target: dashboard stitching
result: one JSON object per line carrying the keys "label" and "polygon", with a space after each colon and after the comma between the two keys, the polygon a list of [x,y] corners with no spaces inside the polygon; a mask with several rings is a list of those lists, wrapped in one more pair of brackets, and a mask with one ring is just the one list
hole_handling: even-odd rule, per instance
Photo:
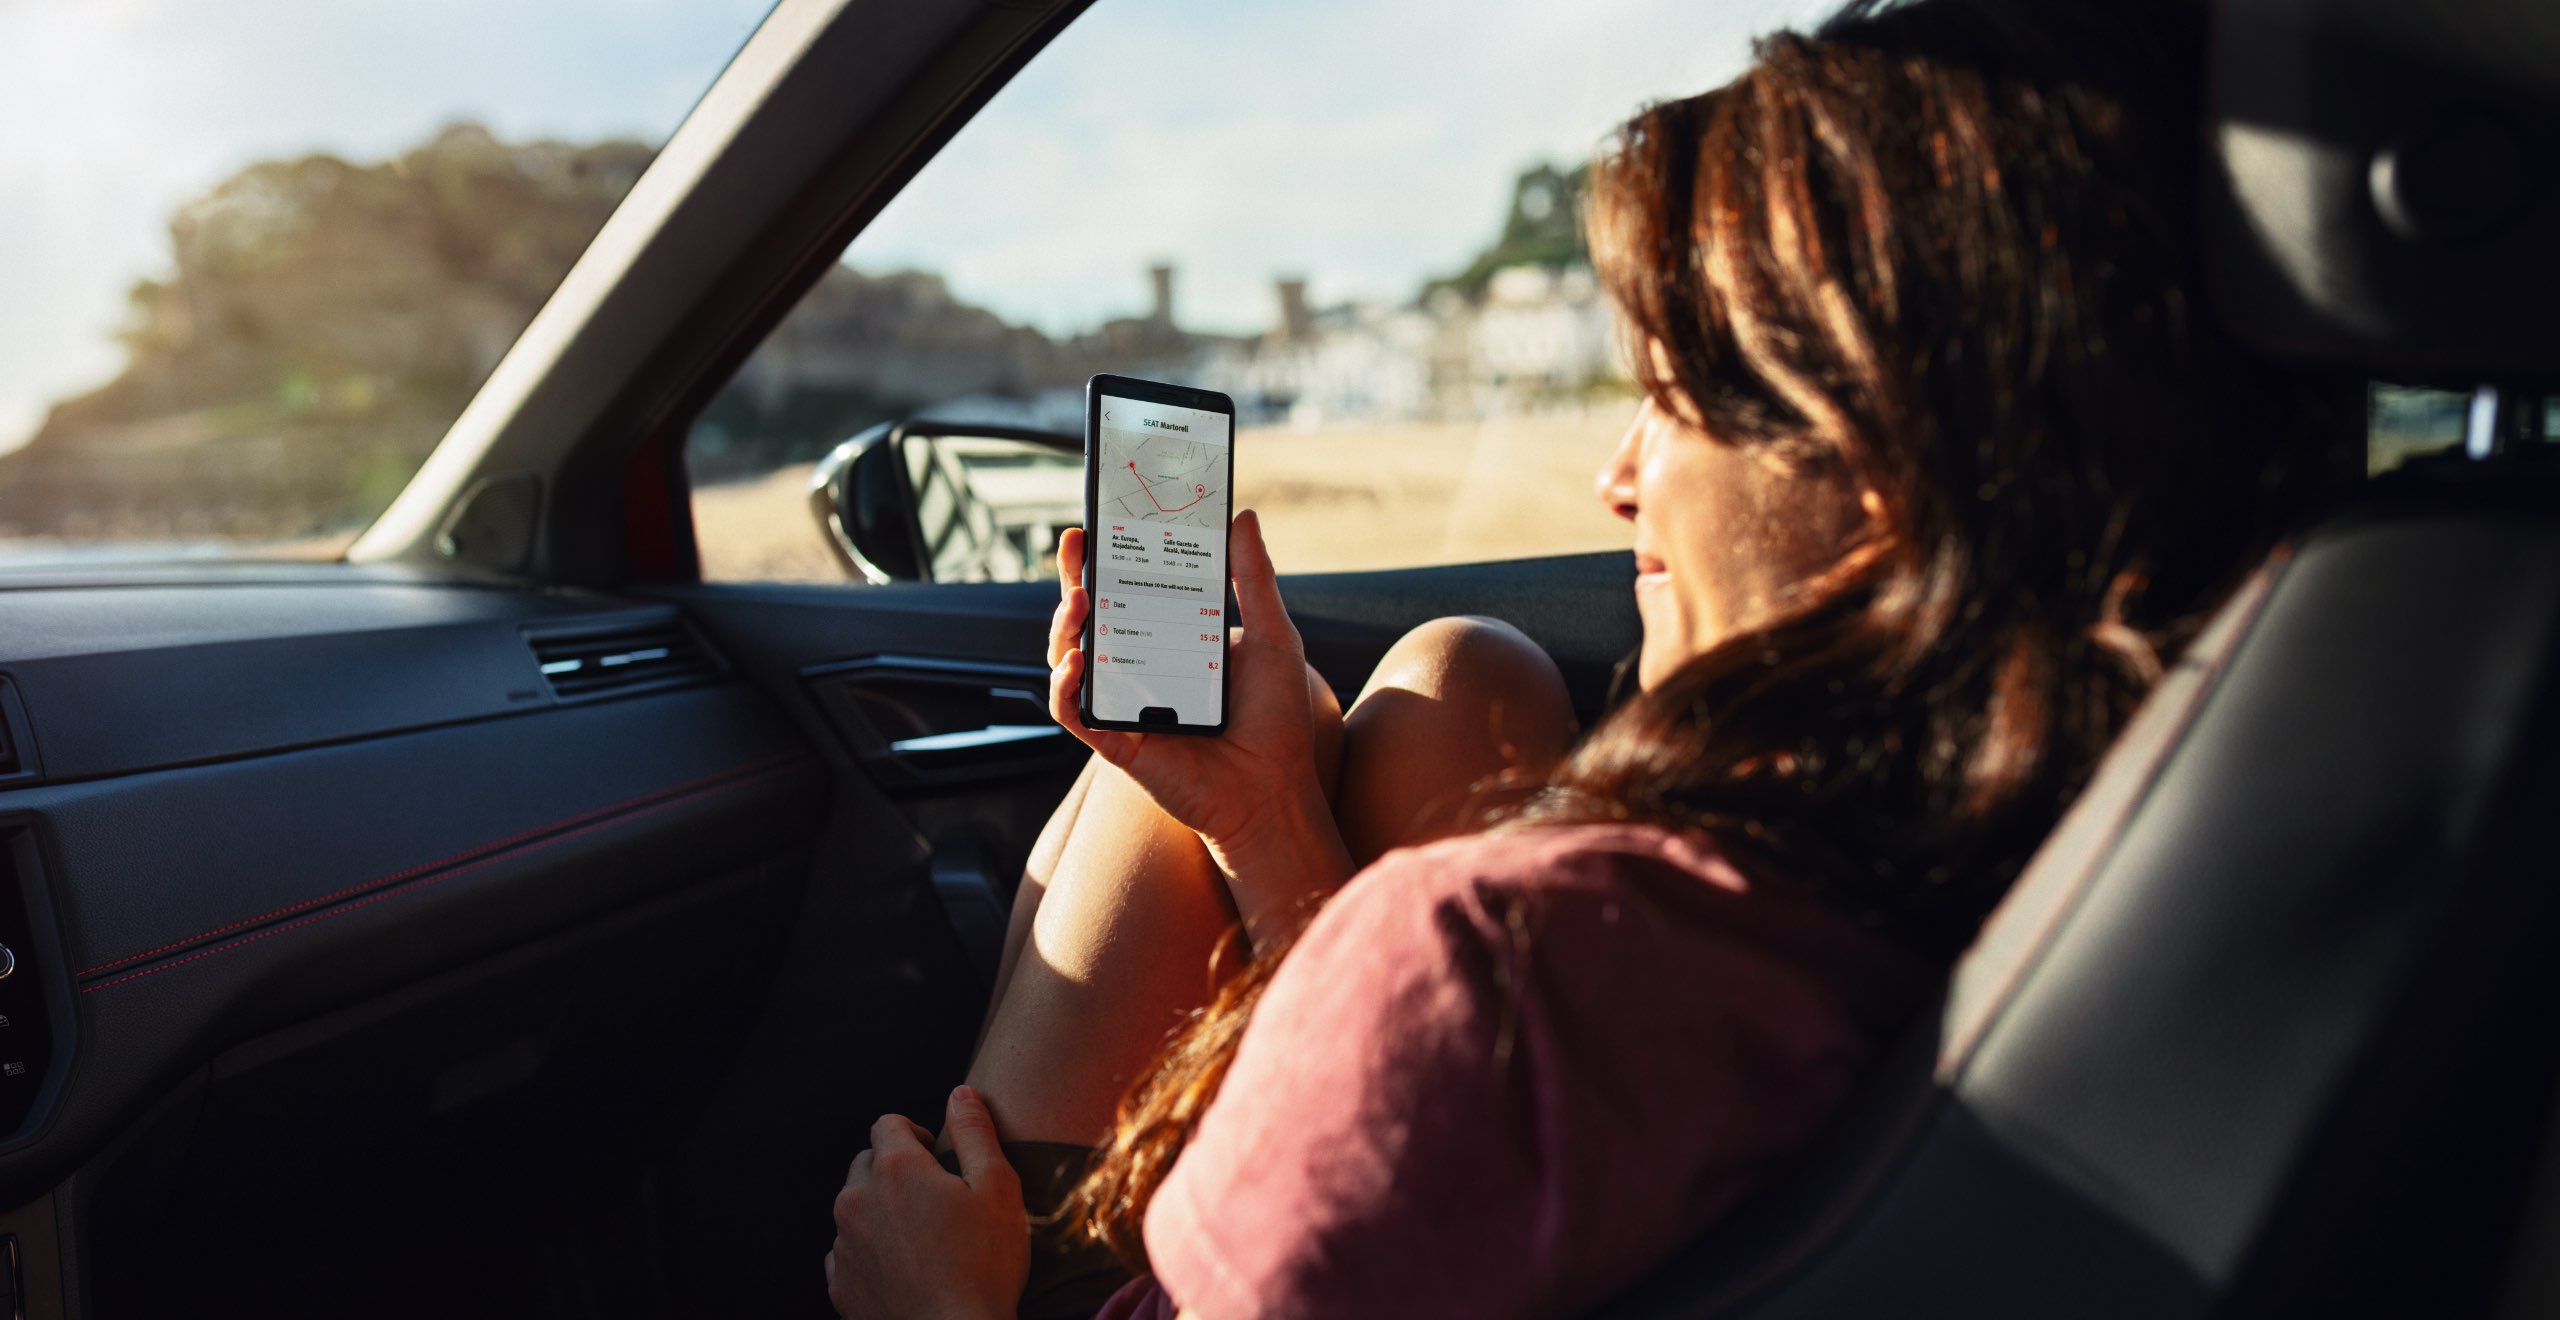
{"label": "dashboard stitching", "polygon": [[116,958],[74,973],[82,979],[179,950],[211,938],[359,894],[483,854],[503,850],[550,832],[625,811],[661,798],[680,795],[727,778],[761,772],[802,757],[786,756],[701,777],[543,824],[496,841],[477,844],[435,860],[418,864],[331,893],[299,901],[278,909],[209,929],[155,948]]}
{"label": "dashboard stitching", "polygon": [[[215,946],[159,966],[140,969],[81,987],[83,994],[135,980],[429,886],[492,865],[511,854],[534,850],[625,822],[637,816],[669,808],[682,801],[736,788],[810,762],[806,757],[792,756],[716,775],[562,821],[420,867],[413,867],[340,894],[358,893],[390,881],[390,886],[350,903]],[[400,884],[401,879],[477,854],[484,855],[427,878]],[[269,916],[286,914],[329,899],[307,900]],[[220,929],[228,930],[269,918],[255,918]],[[117,961],[121,963],[152,955],[142,954]],[[524,841],[534,834],[548,834],[529,843]],[[617,813],[606,819],[592,819],[602,813]],[[628,811],[634,802],[649,804]]]}

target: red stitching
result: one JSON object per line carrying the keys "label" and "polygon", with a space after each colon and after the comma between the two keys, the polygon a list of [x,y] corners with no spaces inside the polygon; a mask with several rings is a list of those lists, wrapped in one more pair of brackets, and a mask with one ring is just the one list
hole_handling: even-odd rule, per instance
{"label": "red stitching", "polygon": [[801,757],[785,756],[703,777],[529,829],[493,842],[479,844],[436,860],[419,864],[331,893],[311,898],[256,916],[216,927],[156,948],[110,960],[76,973],[76,977],[85,978],[125,965],[149,959],[223,934],[358,894],[479,855],[510,848],[536,836],[626,810],[660,798],[681,794],[729,777],[760,773]]}
{"label": "red stitching", "polygon": [[[805,757],[793,755],[741,767],[658,790],[481,845],[261,915],[221,926],[155,949],[115,959],[75,974],[80,979],[302,910],[372,890],[382,891],[336,911],[346,911],[490,864],[505,854],[528,846],[540,847],[618,822],[603,817],[625,818],[664,808],[688,798],[751,782],[790,766],[808,763]],[[328,911],[166,965],[172,966],[333,915]],[[452,866],[448,873],[413,885],[401,884],[410,877]],[[82,988],[84,993],[165,968],[155,968]],[[525,841],[549,835],[529,845]]]}

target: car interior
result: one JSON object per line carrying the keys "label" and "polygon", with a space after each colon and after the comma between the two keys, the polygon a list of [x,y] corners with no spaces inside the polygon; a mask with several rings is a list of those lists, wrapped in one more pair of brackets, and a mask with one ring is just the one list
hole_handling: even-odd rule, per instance
{"label": "car interior", "polygon": [[[987,100],[1087,6],[1072,0],[783,0],[706,94],[392,507],[340,562],[55,569],[0,577],[0,1200],[0,1316],[822,1315],[828,1202],[879,1113],[933,1114],[967,1061],[1030,840],[1082,763],[1042,701],[1050,584],[922,582],[858,544],[883,516],[911,535],[916,491],[862,485],[856,445],[816,496],[853,584],[702,581],[681,450],[689,424],[842,249]],[[2471,395],[2464,445],[2402,466],[2263,568],[2177,666],[1837,1133],[1604,1313],[1621,1317],[2523,1315],[2560,1312],[2556,957],[2560,906],[2542,850],[2560,791],[2560,493],[2541,392],[2560,361],[2560,26],[2503,0],[2217,0],[2205,126],[2232,166],[2205,191],[2214,314],[2264,352]],[[1554,654],[1587,721],[1639,635],[1625,554],[1283,577],[1311,662],[1347,695],[1403,629],[1442,614],[1504,618]]]}

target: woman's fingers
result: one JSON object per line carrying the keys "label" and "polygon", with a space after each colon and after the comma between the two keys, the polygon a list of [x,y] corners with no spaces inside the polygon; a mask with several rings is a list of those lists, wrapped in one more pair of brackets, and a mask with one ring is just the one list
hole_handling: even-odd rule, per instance
{"label": "woman's fingers", "polygon": [[1089,598],[1081,587],[1067,589],[1053,616],[1048,642],[1047,661],[1053,670],[1061,662],[1068,651],[1081,645],[1083,624],[1089,608]]}
{"label": "woman's fingers", "polygon": [[1051,668],[1049,700],[1049,711],[1054,721],[1082,740],[1087,740],[1077,708],[1079,688],[1077,671],[1081,657],[1080,650],[1069,648],[1060,653]]}
{"label": "woman's fingers", "polygon": [[881,1162],[890,1158],[907,1156],[912,1152],[929,1152],[932,1134],[902,1115],[888,1114],[876,1120],[871,1130],[871,1149],[875,1157],[874,1168]]}
{"label": "woman's fingers", "polygon": [[1062,593],[1067,589],[1082,584],[1086,531],[1082,528],[1069,528],[1062,533],[1057,547],[1056,558]]}
{"label": "woman's fingers", "polygon": [[1248,509],[1237,514],[1232,525],[1230,539],[1231,574],[1245,627],[1257,635],[1276,641],[1285,637],[1294,640],[1296,634],[1281,597],[1274,568],[1260,530],[1258,512]]}
{"label": "woman's fingers", "polygon": [[1070,648],[1052,671],[1049,696],[1050,714],[1057,723],[1112,765],[1125,766],[1143,736],[1114,730],[1093,730],[1083,723],[1078,706],[1087,658],[1081,648]]}
{"label": "woman's fingers", "polygon": [[955,1089],[947,1104],[945,1132],[950,1136],[963,1180],[976,1192],[1004,1192],[1019,1202],[1020,1192],[1016,1176],[1001,1149],[998,1132],[990,1113],[976,1092],[965,1085]]}
{"label": "woman's fingers", "polygon": [[1084,595],[1081,585],[1084,533],[1081,528],[1069,528],[1061,535],[1056,552],[1056,565],[1059,573],[1060,603],[1053,615],[1047,650],[1047,663],[1053,669],[1060,664],[1066,651],[1078,644],[1083,623]]}

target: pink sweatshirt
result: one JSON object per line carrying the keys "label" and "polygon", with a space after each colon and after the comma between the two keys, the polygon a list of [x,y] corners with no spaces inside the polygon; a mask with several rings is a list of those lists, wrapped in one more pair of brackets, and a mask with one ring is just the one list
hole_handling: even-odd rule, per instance
{"label": "pink sweatshirt", "polygon": [[1265,994],[1222,1091],[1152,1205],[1144,1231],[1155,1275],[1126,1287],[1102,1311],[1103,1320],[1169,1320],[1180,1307],[1205,1317],[1539,1317],[1575,1314],[1613,1296],[1732,1206],[1772,1165],[1817,1135],[1934,973],[1835,911],[1806,900],[1755,895],[1747,878],[1703,840],[1653,827],[1611,825],[1504,831],[1393,853],[1353,879],[1317,918]]}

